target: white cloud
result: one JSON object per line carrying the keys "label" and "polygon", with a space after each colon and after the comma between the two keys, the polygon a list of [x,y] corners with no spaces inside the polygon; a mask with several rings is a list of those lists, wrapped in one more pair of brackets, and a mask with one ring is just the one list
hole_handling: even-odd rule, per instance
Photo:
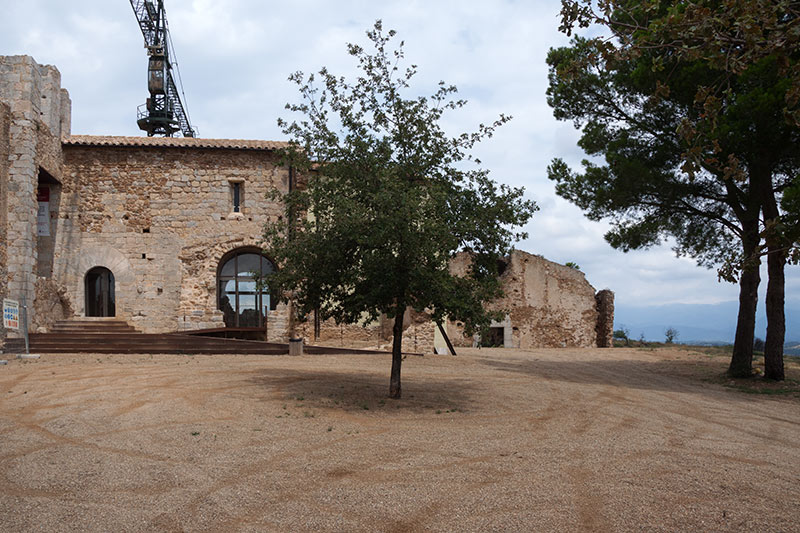
{"label": "white cloud", "polygon": [[[556,196],[545,170],[552,157],[561,157],[576,168],[585,156],[576,145],[579,134],[570,123],[556,122],[546,102],[547,68],[545,61],[548,48],[568,44],[568,37],[557,33],[559,1],[521,2],[495,0],[481,2],[388,0],[383,2],[302,0],[278,3],[245,0],[165,0],[190,112],[202,136],[280,139],[275,118],[288,115],[283,104],[299,100],[295,87],[286,80],[291,71],[313,72],[325,65],[334,73],[349,76],[355,72],[354,60],[346,54],[345,42],[365,42],[364,33],[379,17],[405,41],[407,60],[420,66],[414,89],[430,95],[439,79],[459,86],[460,95],[471,102],[463,109],[446,117],[445,126],[450,132],[470,131],[504,113],[515,117],[475,151],[496,180],[525,188],[541,208],[527,228],[531,237],[518,247],[560,262],[575,261],[596,287],[616,290],[618,304],[709,303],[737,299],[737,286],[718,283],[714,272],[696,266],[690,258],[676,258],[668,246],[625,254],[611,248],[603,239],[607,224],[588,221],[580,210]],[[57,65],[73,100],[73,131],[77,133],[136,135],[135,111],[146,98],[146,57],[139,28],[128,3],[88,0],[77,3],[30,0],[9,3],[0,22],[0,52],[32,54],[39,62]],[[787,301],[800,301],[800,277],[791,266],[787,272]]]}

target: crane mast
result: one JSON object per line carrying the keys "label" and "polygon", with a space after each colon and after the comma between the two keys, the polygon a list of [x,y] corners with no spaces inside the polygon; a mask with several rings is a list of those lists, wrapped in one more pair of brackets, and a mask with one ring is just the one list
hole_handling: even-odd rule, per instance
{"label": "crane mast", "polygon": [[145,47],[148,52],[148,88],[150,95],[145,104],[139,106],[137,114],[137,123],[140,129],[146,131],[148,136],[160,135],[171,136],[179,132],[185,137],[195,137],[196,132],[190,124],[188,114],[182,101],[173,76],[173,64],[170,59],[170,45],[167,20],[162,0],[129,0],[139,23],[144,39]]}

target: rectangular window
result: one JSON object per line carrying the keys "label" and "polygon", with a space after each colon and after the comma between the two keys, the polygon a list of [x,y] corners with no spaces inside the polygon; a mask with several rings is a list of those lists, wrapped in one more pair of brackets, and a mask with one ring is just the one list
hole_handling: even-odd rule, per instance
{"label": "rectangular window", "polygon": [[241,186],[242,184],[238,182],[233,182],[235,183],[231,183],[232,188],[233,210],[234,213],[238,213],[241,212]]}

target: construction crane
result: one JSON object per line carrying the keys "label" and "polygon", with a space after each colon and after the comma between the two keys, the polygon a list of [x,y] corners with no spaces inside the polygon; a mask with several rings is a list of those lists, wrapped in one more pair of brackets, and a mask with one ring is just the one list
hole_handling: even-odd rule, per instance
{"label": "construction crane", "polygon": [[148,68],[148,88],[150,96],[145,103],[137,108],[137,123],[140,129],[146,131],[148,136],[163,135],[170,137],[179,132],[185,137],[195,137],[196,132],[190,123],[188,113],[181,99],[173,74],[173,69],[179,74],[176,63],[171,62],[170,57],[173,53],[163,0],[129,0],[139,23],[149,57]]}

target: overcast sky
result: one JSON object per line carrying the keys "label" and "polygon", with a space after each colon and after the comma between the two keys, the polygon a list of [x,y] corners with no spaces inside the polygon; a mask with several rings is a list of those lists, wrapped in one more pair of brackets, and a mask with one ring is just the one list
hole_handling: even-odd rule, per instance
{"label": "overcast sky", "polygon": [[[546,179],[546,167],[553,157],[563,157],[576,168],[583,155],[576,145],[578,134],[571,123],[556,122],[546,102],[547,72],[545,57],[549,48],[567,44],[567,38],[557,32],[559,1],[355,1],[296,0],[288,3],[245,0],[166,0],[168,19],[182,77],[189,114],[201,137],[282,140],[275,119],[288,116],[284,104],[298,101],[297,88],[286,79],[294,71],[312,72],[326,65],[333,73],[348,76],[356,71],[344,45],[349,42],[366,44],[365,31],[379,18],[405,42],[406,58],[420,68],[413,88],[420,93],[433,93],[439,79],[456,85],[470,104],[445,119],[448,132],[470,131],[504,113],[515,117],[475,151],[495,180],[524,188],[541,208],[527,228],[530,237],[516,247],[561,263],[575,261],[597,289],[609,288],[615,291],[619,307],[673,303],[715,303],[738,299],[737,286],[718,282],[715,272],[696,266],[691,258],[676,258],[668,246],[627,254],[614,250],[602,239],[607,226],[586,220],[581,211],[555,195],[552,182]],[[28,0],[21,2],[4,2],[0,31],[0,54],[29,54],[40,63],[57,65],[73,103],[72,134],[137,135],[135,108],[146,100],[146,58],[142,36],[128,0],[80,0],[72,2]],[[800,303],[800,277],[792,266],[787,271],[787,305]]]}

